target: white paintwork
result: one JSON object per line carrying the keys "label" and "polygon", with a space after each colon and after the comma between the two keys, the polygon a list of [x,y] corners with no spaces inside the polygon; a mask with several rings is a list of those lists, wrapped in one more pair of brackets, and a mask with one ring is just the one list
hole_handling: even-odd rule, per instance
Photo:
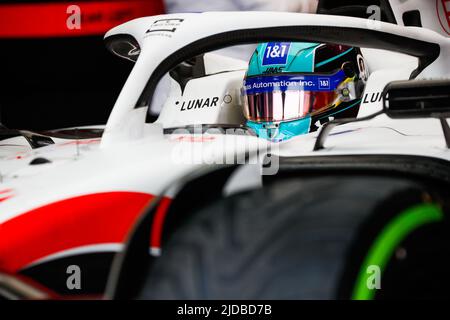
{"label": "white paintwork", "polygon": [[[145,124],[146,108],[133,109],[152,73],[167,56],[190,43],[208,36],[226,31],[275,26],[317,25],[367,28],[367,21],[362,19],[286,13],[250,12],[216,13],[168,15],[138,19],[112,29],[107,35],[124,33],[133,35],[140,43],[142,52],[119,97],[106,127],[102,140],[71,142],[60,140],[54,145],[34,150],[30,149],[23,138],[15,138],[2,141],[8,147],[0,147],[0,192],[10,189],[14,197],[0,203],[0,224],[41,206],[80,195],[112,191],[133,191],[159,195],[165,191],[170,198],[176,194],[176,187],[166,189],[191,172],[201,168],[213,168],[223,157],[242,156],[247,152],[254,154],[259,149],[265,150],[270,142],[249,136],[212,134],[203,136],[184,133],[164,135],[161,128],[193,124],[236,123],[244,122],[240,112],[238,92],[244,72],[241,68],[246,64],[217,56],[207,59],[207,69],[211,76],[192,81],[187,87],[182,98],[180,87],[173,83],[170,96],[156,124]],[[311,152],[318,133],[309,134],[272,146],[274,153],[283,156],[358,154],[387,154],[418,155],[450,160],[450,152],[445,146],[438,120],[394,120],[381,116],[370,121],[350,124],[336,128],[327,141],[327,149],[316,153]],[[367,84],[366,93],[380,92],[389,81],[400,79],[407,79],[415,67],[415,59],[370,50],[367,55],[373,72]],[[380,31],[436,43],[441,46],[441,56],[423,72],[422,77],[448,77],[450,73],[450,40],[430,30],[381,24]],[[233,105],[183,113],[176,107],[176,101],[218,96],[222,99],[227,93],[233,96]],[[154,21],[163,18],[181,18],[186,19],[171,37],[163,36],[146,36],[146,32]],[[188,162],[180,161],[180,155],[184,149],[193,150],[193,155],[210,154],[210,161]],[[371,114],[381,108],[380,102],[362,104],[360,116]],[[36,157],[45,157],[53,162],[38,166],[29,166],[29,162]],[[233,178],[225,191],[230,194],[242,187]]]}
{"label": "white paintwork", "polygon": [[[403,25],[403,13],[414,10],[419,10],[421,14],[422,26],[440,33],[445,36],[450,37],[450,26],[447,21],[444,21],[444,17],[445,13],[441,0],[389,0],[390,3],[394,10],[394,14],[398,24]],[[450,3],[447,4],[450,13]]]}
{"label": "white paintwork", "polygon": [[418,59],[414,57],[399,53],[376,49],[366,48],[360,48],[368,65],[369,70],[373,73],[378,70],[387,69],[391,70],[400,69],[405,70],[407,69],[409,73],[407,79],[412,72],[412,71],[417,68],[418,63]]}
{"label": "white paintwork", "polygon": [[257,189],[263,186],[261,166],[258,164],[249,165],[251,164],[242,166],[235,171],[231,176],[225,185],[223,189],[223,195],[227,197],[238,193],[247,191]]}
{"label": "white paintwork", "polygon": [[[188,134],[166,136],[155,134],[150,134],[146,137],[129,143],[118,143],[116,148],[101,149],[98,142],[79,146],[77,156],[77,149],[75,143],[67,145],[58,144],[21,154],[21,159],[17,159],[14,154],[0,160],[0,166],[2,170],[2,183],[0,183],[0,191],[4,189],[12,189],[14,194],[13,198],[0,203],[0,223],[32,209],[63,199],[91,193],[115,191],[130,191],[141,192],[157,195],[161,194],[170,183],[202,166],[201,161],[182,161],[179,155],[186,149],[186,145],[196,148],[201,147],[202,153],[210,154],[213,159],[222,157],[222,154],[240,154],[257,149],[261,143],[260,139],[244,136],[236,136],[214,135],[214,140],[201,143],[197,142],[179,141],[180,137],[188,137]],[[53,163],[35,166],[29,166],[29,162],[36,157],[45,157]],[[254,144],[246,148],[249,140],[253,140]]]}
{"label": "white paintwork", "polygon": [[[175,14],[136,19],[112,29],[107,33],[106,37],[118,34],[130,34],[137,40],[141,48],[141,53],[132,72],[121,93],[110,116],[102,143],[103,147],[113,146],[117,140],[130,140],[128,134],[131,124],[126,119],[132,114],[138,112],[134,108],[146,84],[153,72],[168,56],[191,43],[215,34],[227,32],[258,28],[284,26],[321,26],[319,25],[367,29],[374,30],[372,24],[366,19],[343,17],[334,17],[330,20],[330,16],[295,13],[255,12],[205,12],[207,13]],[[421,40],[441,45],[440,57],[420,74],[420,78],[443,76],[450,77],[450,59],[446,58],[450,55],[450,41],[445,37],[433,31],[422,28],[408,27],[403,27],[388,23],[378,22],[375,31]],[[162,19],[183,19],[182,23],[176,24],[176,32],[153,32],[147,33],[155,22]],[[140,126],[144,125],[145,114],[141,114]],[[132,124],[133,128],[139,125],[139,121]]]}
{"label": "white paintwork", "polygon": [[206,75],[211,75],[216,74],[222,72],[228,72],[233,71],[246,70],[248,66],[248,61],[245,61],[213,53],[208,53],[204,55],[205,69]]}

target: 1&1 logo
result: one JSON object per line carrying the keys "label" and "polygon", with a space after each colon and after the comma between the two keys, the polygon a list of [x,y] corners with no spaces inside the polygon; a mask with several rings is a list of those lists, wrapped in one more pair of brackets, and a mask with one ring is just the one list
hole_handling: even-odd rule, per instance
{"label": "1&1 logo", "polygon": [[330,79],[328,78],[319,78],[319,89],[322,90],[330,90],[331,83],[330,85]]}
{"label": "1&1 logo", "polygon": [[278,42],[272,42],[267,44],[263,59],[262,66],[270,65],[286,65],[291,45],[290,43]]}

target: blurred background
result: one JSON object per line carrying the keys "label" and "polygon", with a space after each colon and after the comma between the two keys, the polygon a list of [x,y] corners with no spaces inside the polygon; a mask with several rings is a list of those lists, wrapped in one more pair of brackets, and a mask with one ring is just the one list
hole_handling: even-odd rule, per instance
{"label": "blurred background", "polygon": [[[53,0],[41,1],[28,1],[22,0],[8,1],[0,0],[0,123],[10,128],[37,130],[43,130],[84,125],[96,125],[105,123],[117,97],[132,67],[132,63],[114,56],[107,51],[103,43],[103,36],[107,30],[119,24],[137,17],[166,13],[182,12],[263,10],[268,11],[290,11],[294,12],[343,14],[363,17],[367,16],[366,9],[370,4],[382,5],[386,0],[182,0],[113,0],[79,1],[74,2]],[[392,21],[389,10],[383,12],[383,21]],[[347,8],[344,13],[341,9],[343,5]]]}

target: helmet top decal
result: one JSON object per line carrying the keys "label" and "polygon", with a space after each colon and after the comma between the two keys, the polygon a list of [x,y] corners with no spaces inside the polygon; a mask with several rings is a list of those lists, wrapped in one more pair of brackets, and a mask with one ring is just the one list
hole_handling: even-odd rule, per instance
{"label": "helmet top decal", "polygon": [[262,63],[263,66],[272,65],[286,65],[288,60],[289,52],[291,47],[291,43],[279,42],[275,42],[271,43],[268,43],[265,50]]}

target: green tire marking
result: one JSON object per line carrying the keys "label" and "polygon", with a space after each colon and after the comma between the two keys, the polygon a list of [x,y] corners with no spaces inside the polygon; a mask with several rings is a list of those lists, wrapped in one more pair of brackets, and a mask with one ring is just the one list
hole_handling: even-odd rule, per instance
{"label": "green tire marking", "polygon": [[369,251],[360,270],[353,293],[352,299],[357,300],[372,300],[375,296],[377,290],[368,288],[367,281],[371,274],[367,273],[368,267],[374,265],[379,267],[382,273],[397,246],[412,232],[416,229],[426,224],[441,221],[444,217],[441,208],[434,204],[422,204],[411,208],[404,211],[390,222],[382,231],[378,236]]}

